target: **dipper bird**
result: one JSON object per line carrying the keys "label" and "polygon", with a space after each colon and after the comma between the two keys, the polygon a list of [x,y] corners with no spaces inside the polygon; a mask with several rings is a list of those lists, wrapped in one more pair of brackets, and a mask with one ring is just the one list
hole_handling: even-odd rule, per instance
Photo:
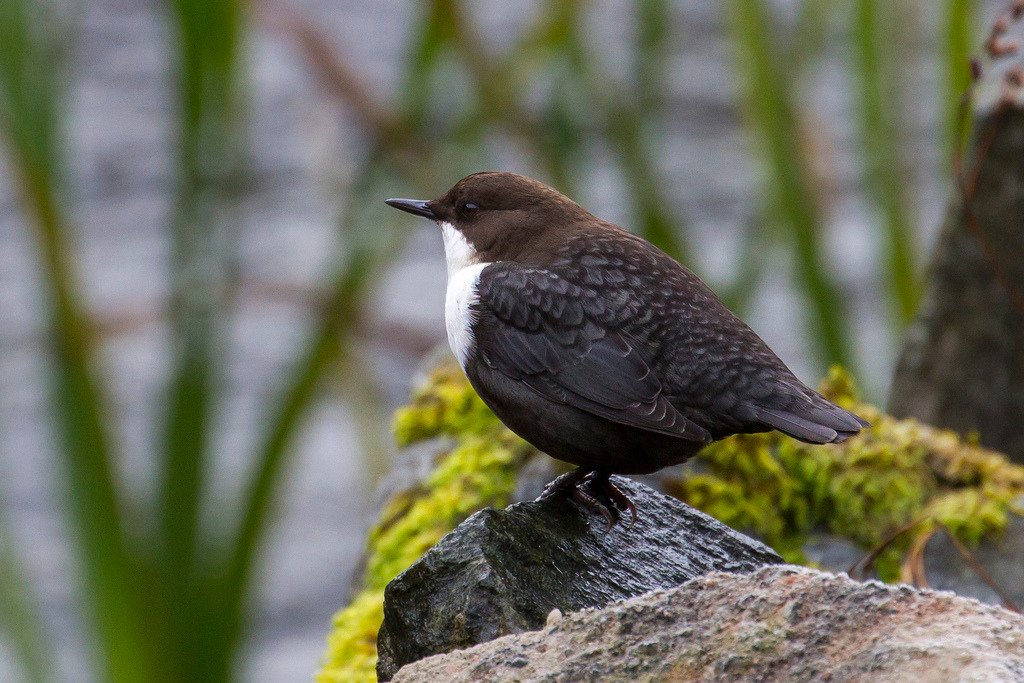
{"label": "dipper bird", "polygon": [[835,405],[801,382],[764,342],[734,314],[693,273],[647,241],[597,217],[552,188],[524,176],[496,171],[469,175],[435,200],[387,199],[388,205],[435,221],[442,229],[448,272],[445,314],[448,342],[474,389],[506,426],[538,449],[579,468],[549,483],[543,497],[564,493],[605,518],[610,527],[627,509],[635,520],[636,508],[609,479],[610,474],[643,474],[686,461],[711,441],[735,434],[778,430],[806,443],[840,443],[868,424],[861,418]]}

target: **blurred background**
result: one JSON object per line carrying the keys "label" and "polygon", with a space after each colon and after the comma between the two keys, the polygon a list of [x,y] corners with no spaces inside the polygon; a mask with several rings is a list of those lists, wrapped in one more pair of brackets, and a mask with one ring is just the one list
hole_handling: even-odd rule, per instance
{"label": "blurred background", "polygon": [[466,1],[0,0],[0,461],[0,680],[135,680],[144,661],[152,679],[306,681],[317,668],[332,613],[345,603],[378,478],[389,468],[391,411],[404,400],[423,357],[443,339],[444,268],[441,241],[433,226],[386,208],[385,196],[435,197],[473,170],[498,169],[525,173],[555,186],[598,214],[644,235],[697,271],[807,381],[814,385],[834,361],[851,368],[872,400],[884,401],[903,329],[916,307],[924,268],[950,193],[955,114],[984,25],[1004,3],[975,0],[731,0],[718,3],[648,0],[470,2]]}

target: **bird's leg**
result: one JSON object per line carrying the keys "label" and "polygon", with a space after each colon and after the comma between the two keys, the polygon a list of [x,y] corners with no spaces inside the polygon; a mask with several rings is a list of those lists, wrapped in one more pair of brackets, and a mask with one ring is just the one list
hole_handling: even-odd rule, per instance
{"label": "bird's leg", "polygon": [[635,524],[637,516],[636,507],[632,502],[615,484],[610,481],[610,473],[599,471],[595,471],[594,475],[587,482],[592,491],[605,502],[610,503],[617,519],[620,512],[629,512],[631,516],[630,528]]}
{"label": "bird's leg", "polygon": [[568,494],[575,489],[593,473],[592,469],[581,467],[561,475],[547,484],[538,500],[546,499],[561,494]]}

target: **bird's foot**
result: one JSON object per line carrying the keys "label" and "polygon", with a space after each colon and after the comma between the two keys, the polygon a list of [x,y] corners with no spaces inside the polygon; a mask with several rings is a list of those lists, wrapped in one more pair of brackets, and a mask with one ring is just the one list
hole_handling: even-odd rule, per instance
{"label": "bird's foot", "polygon": [[637,514],[635,506],[629,498],[614,484],[610,481],[608,473],[579,468],[557,478],[548,484],[538,501],[558,495],[566,495],[593,514],[598,514],[606,521],[609,530],[617,523],[623,513],[628,511],[631,516],[630,528],[636,523]]}

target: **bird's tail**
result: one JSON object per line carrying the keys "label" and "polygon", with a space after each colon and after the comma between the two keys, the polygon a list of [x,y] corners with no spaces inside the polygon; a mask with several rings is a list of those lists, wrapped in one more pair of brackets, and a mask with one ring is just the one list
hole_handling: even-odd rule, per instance
{"label": "bird's tail", "polygon": [[756,419],[768,427],[776,429],[801,441],[814,444],[840,443],[857,434],[870,424],[855,414],[832,403],[813,390],[803,386],[797,387],[791,385],[790,390],[776,395],[772,400],[766,401],[767,405],[753,405],[753,412]]}

